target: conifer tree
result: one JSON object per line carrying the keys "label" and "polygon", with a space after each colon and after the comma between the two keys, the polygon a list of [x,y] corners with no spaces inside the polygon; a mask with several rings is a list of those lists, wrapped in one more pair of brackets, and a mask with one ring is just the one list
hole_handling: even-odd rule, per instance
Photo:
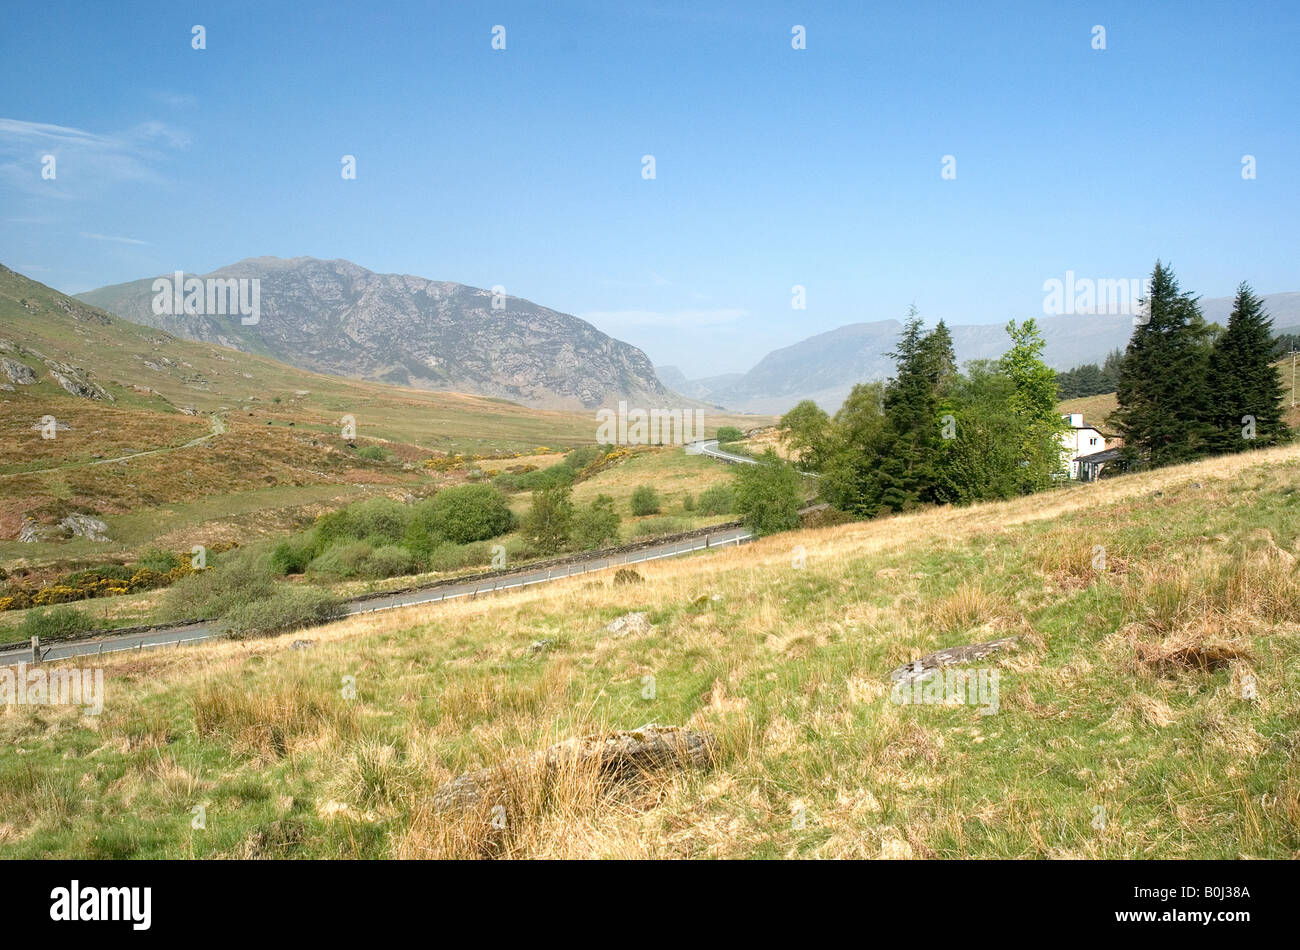
{"label": "conifer tree", "polygon": [[1209,349],[1207,328],[1194,297],[1181,291],[1171,269],[1156,261],[1143,320],[1135,329],[1121,363],[1117,394],[1119,407],[1112,416],[1125,440],[1125,453],[1131,461],[1157,466],[1192,460],[1209,451],[1211,402],[1206,380]]}
{"label": "conifer tree", "polygon": [[1210,439],[1213,450],[1227,452],[1278,444],[1289,437],[1289,431],[1282,419],[1281,401],[1285,387],[1271,361],[1273,348],[1272,323],[1260,300],[1244,281],[1238,288],[1226,331],[1216,340],[1209,357],[1207,380],[1214,410]]}

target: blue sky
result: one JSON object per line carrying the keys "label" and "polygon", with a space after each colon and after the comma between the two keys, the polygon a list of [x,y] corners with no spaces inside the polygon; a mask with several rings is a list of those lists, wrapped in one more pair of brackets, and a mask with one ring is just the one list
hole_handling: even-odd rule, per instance
{"label": "blue sky", "polygon": [[[0,38],[0,261],[67,293],[179,269],[202,273],[252,255],[344,257],[371,269],[490,286],[584,318],[695,376],[747,369],[767,351],[849,322],[899,318],[914,301],[927,317],[982,324],[1042,313],[1043,281],[1075,275],[1108,279],[1146,276],[1157,256],[1172,262],[1185,289],[1223,297],[1243,278],[1265,293],[1300,290],[1300,2],[789,3],[615,2],[482,3],[168,3],[45,3],[9,9]],[[357,180],[341,179],[342,155],[356,155]],[[191,49],[192,25],[206,26],[207,50]],[[794,284],[806,286],[807,310],[790,308]],[[1242,180],[1242,155],[1255,155],[1257,179]],[[56,180],[41,179],[44,154],[56,155]],[[791,49],[793,25],[806,27],[807,49]],[[656,179],[642,179],[642,155],[655,155]],[[506,27],[506,50],[490,48],[495,24]],[[940,177],[943,155],[956,157],[956,179]],[[1092,49],[1093,25],[1106,27],[1106,50]]]}

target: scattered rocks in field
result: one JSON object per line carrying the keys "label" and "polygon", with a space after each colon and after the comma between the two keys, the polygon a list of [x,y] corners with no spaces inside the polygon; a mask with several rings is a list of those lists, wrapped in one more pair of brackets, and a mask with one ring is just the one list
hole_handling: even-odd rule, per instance
{"label": "scattered rocks in field", "polygon": [[635,570],[628,568],[620,568],[614,575],[613,583],[617,585],[640,583],[645,579]]}
{"label": "scattered rocks in field", "polygon": [[315,641],[311,639],[296,639],[291,643],[290,648],[294,650],[303,650],[308,649],[314,646]]}
{"label": "scattered rocks in field", "polygon": [[1006,637],[998,640],[954,647],[934,652],[892,671],[890,675],[892,680],[908,683],[923,679],[930,671],[957,664],[982,659],[992,654],[1012,648],[1017,642],[1018,637]]}
{"label": "scattered rocks in field", "polygon": [[9,383],[0,383],[0,391],[11,392],[15,392],[17,391],[15,386]]}
{"label": "scattered rocks in field", "polygon": [[653,628],[645,612],[630,612],[617,618],[605,626],[602,630],[616,637],[622,637],[649,633]]}
{"label": "scattered rocks in field", "polygon": [[21,385],[31,385],[37,383],[37,373],[24,363],[4,356],[0,361],[0,368],[12,384]]}
{"label": "scattered rocks in field", "polygon": [[554,645],[554,640],[548,638],[537,640],[530,645],[527,652],[531,655],[539,654],[548,650]]}
{"label": "scattered rocks in field", "polygon": [[84,537],[92,541],[106,542],[110,540],[107,533],[108,527],[102,520],[82,514],[71,514],[54,524],[42,524],[29,516],[25,517],[18,536],[20,542],[29,543],[67,540],[74,537]]}
{"label": "scattered rocks in field", "polygon": [[90,381],[85,370],[67,363],[46,359],[45,365],[51,377],[69,393],[84,398],[113,401],[113,397],[97,384]]}
{"label": "scattered rocks in field", "polygon": [[717,742],[710,733],[650,723],[638,729],[593,735],[565,740],[539,752],[528,753],[495,766],[460,775],[433,792],[433,805],[439,812],[507,800],[512,787],[535,782],[550,783],[563,774],[589,769],[604,782],[618,782],[669,769],[707,768],[716,756]]}

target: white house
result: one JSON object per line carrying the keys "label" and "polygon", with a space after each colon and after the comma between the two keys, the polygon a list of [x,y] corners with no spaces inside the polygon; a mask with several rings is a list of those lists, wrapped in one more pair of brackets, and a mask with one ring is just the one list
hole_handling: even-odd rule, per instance
{"label": "white house", "polygon": [[1063,462],[1067,464],[1069,478],[1079,478],[1078,458],[1106,450],[1106,439],[1098,430],[1085,424],[1081,413],[1072,413],[1062,416],[1070,423],[1070,430],[1061,436]]}

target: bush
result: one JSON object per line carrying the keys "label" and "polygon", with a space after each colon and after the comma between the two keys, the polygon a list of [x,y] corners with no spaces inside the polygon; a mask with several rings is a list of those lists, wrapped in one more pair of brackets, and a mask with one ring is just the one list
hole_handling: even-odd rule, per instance
{"label": "bush", "polygon": [[693,512],[696,506],[696,502],[694,496],[690,494],[683,495],[682,504],[683,512]]}
{"label": "bush", "polygon": [[760,464],[741,466],[737,476],[736,506],[746,525],[755,534],[764,535],[799,527],[800,521],[798,512],[802,502],[802,480],[798,473],[769,450]]}
{"label": "bush", "polygon": [[432,550],[427,558],[428,570],[439,572],[451,572],[488,564],[491,559],[490,546],[485,542],[478,542],[470,544],[457,544],[449,542],[443,542]]}
{"label": "bush", "polygon": [[723,426],[718,428],[715,437],[720,443],[735,442],[742,440],[745,434],[738,427],[730,426]]}
{"label": "bush", "polygon": [[687,530],[687,524],[680,519],[671,517],[661,517],[646,520],[638,523],[635,529],[635,536],[640,537],[665,535],[683,532]]}
{"label": "bush", "polygon": [[446,489],[416,507],[413,520],[422,527],[429,537],[438,537],[460,544],[489,539],[508,532],[513,527],[514,518],[501,491],[492,485],[466,485]]}
{"label": "bush", "polygon": [[268,597],[235,605],[221,616],[220,623],[229,636],[237,638],[250,635],[272,633],[329,622],[343,615],[343,606],[337,598],[317,589],[297,586],[282,586]]}
{"label": "bush", "polygon": [[43,640],[55,640],[67,638],[96,628],[96,623],[91,617],[79,610],[69,607],[55,607],[47,610],[33,611],[27,614],[17,630],[24,639],[36,636]]}
{"label": "bush", "polygon": [[170,620],[217,617],[233,606],[268,597],[274,589],[274,581],[269,558],[245,550],[220,557],[210,564],[209,568],[179,580],[166,591],[160,609],[162,619]]}
{"label": "bush", "polygon": [[579,472],[605,455],[605,446],[597,445],[590,445],[576,448],[572,450],[565,456],[563,464],[575,472]]}
{"label": "bush", "polygon": [[576,472],[564,462],[544,469],[517,473],[501,473],[494,478],[493,482],[500,490],[509,492],[534,491],[557,486],[571,486],[576,479]]}
{"label": "bush", "polygon": [[735,494],[733,488],[728,484],[723,483],[710,486],[700,494],[697,505],[699,512],[704,515],[719,515],[731,513],[735,508]]}
{"label": "bush", "polygon": [[582,550],[596,549],[618,539],[620,519],[613,508],[613,500],[608,495],[600,494],[590,505],[577,509],[574,514],[571,531],[571,539],[574,546]]}
{"label": "bush", "polygon": [[554,554],[563,548],[569,541],[574,511],[570,497],[571,489],[566,485],[558,485],[532,492],[532,506],[524,521],[523,532],[526,538],[540,554]]}
{"label": "bush", "polygon": [[375,546],[400,543],[412,513],[409,508],[388,498],[376,497],[349,506],[348,511],[352,537],[366,541]]}
{"label": "bush", "polygon": [[336,579],[344,579],[369,576],[369,560],[373,550],[372,545],[364,541],[345,541],[333,545],[312,560],[308,566],[308,573]]}
{"label": "bush", "polygon": [[640,516],[660,513],[661,503],[657,491],[651,485],[642,485],[635,489],[631,497],[631,510],[633,515]]}
{"label": "bush", "polygon": [[314,536],[300,536],[280,541],[273,550],[270,557],[271,568],[275,573],[283,575],[304,573],[316,553]]}
{"label": "bush", "polygon": [[181,565],[181,560],[175,553],[157,548],[152,548],[145,551],[140,557],[137,563],[137,567],[147,568],[159,574],[165,574]]}
{"label": "bush", "polygon": [[375,578],[386,578],[413,574],[419,570],[419,559],[408,549],[394,544],[374,549],[366,560],[365,567],[368,576]]}
{"label": "bush", "polygon": [[369,460],[378,461],[386,461],[390,456],[390,452],[385,448],[378,446],[366,446],[358,449],[356,453],[358,457]]}

